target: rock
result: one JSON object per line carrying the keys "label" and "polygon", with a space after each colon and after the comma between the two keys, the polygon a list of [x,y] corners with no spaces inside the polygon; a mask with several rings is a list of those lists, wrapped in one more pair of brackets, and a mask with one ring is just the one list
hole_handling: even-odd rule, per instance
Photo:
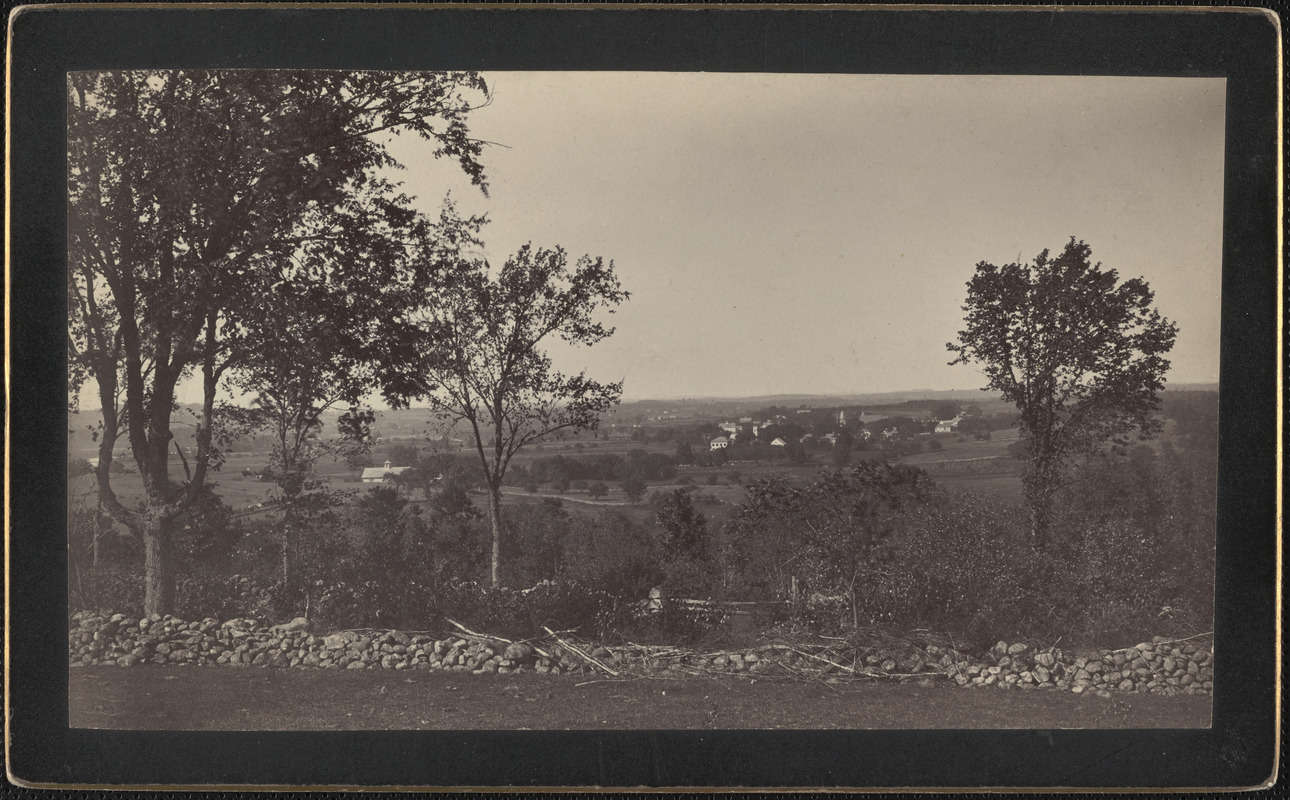
{"label": "rock", "polygon": [[1056,664],[1056,660],[1051,653],[1041,653],[1035,656],[1035,663],[1040,667],[1047,669],[1051,669]]}
{"label": "rock", "polygon": [[[517,662],[525,662],[529,660],[533,657],[534,653],[533,647],[525,643],[512,643],[506,647],[503,654],[505,659]],[[599,658],[604,658],[608,656],[608,652],[602,647],[592,651],[593,656]]]}
{"label": "rock", "polygon": [[1001,640],[994,646],[993,651],[999,654],[1005,654],[1009,652],[1009,646],[1007,642]]}
{"label": "rock", "polygon": [[1007,648],[1007,654],[1010,655],[1025,653],[1029,650],[1029,646],[1021,642],[1013,644]]}
{"label": "rock", "polygon": [[323,637],[323,644],[328,649],[337,650],[346,648],[352,640],[350,637],[354,634],[346,633],[336,633]]}
{"label": "rock", "polygon": [[1050,672],[1043,666],[1036,666],[1032,673],[1036,681],[1040,683],[1047,683],[1050,679]]}

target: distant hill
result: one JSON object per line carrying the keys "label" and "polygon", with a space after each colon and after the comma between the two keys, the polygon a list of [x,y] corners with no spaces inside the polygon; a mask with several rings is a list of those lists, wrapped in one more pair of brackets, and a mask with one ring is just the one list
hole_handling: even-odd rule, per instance
{"label": "distant hill", "polygon": [[[956,402],[965,405],[974,403],[990,414],[1008,410],[998,393],[975,390],[910,390],[896,392],[837,394],[782,394],[745,397],[712,397],[627,400],[604,415],[603,427],[612,429],[640,424],[661,424],[723,421],[772,407],[784,409],[810,408],[829,409],[833,408],[860,409],[891,413],[894,407],[906,405],[896,413],[909,413],[909,407],[916,403]],[[465,440],[465,429],[442,419],[428,408],[380,409],[372,431],[382,439],[419,440],[447,438]],[[98,409],[82,411],[69,419],[69,451],[85,457],[92,457],[97,447],[88,430],[98,419]],[[180,407],[174,418],[175,437],[185,449],[193,447],[194,424],[201,406],[190,404]],[[1217,392],[1218,386],[1213,383],[1168,384],[1166,392]],[[266,449],[271,446],[265,434],[235,444],[233,449]],[[341,410],[324,413],[324,436],[335,435]],[[122,436],[120,447],[129,447]]]}

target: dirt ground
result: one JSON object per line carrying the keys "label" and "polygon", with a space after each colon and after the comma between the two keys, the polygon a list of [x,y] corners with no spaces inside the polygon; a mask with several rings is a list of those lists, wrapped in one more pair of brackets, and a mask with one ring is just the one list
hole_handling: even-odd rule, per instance
{"label": "dirt ground", "polygon": [[441,672],[293,670],[163,667],[120,668],[103,666],[70,670],[70,725],[75,728],[183,730],[423,730],[754,729],[962,729],[1205,728],[1211,724],[1211,697],[1117,694],[1110,698],[1052,690],[961,689],[931,679],[915,684],[773,682],[762,679],[639,679],[619,681],[595,675],[474,675]]}

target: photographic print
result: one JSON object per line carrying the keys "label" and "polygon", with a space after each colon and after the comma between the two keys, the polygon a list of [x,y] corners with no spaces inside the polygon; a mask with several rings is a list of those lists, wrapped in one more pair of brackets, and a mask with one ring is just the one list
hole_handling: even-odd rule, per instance
{"label": "photographic print", "polygon": [[78,727],[207,729],[1207,727],[1211,710],[1224,92],[1222,79],[660,73],[168,71],[74,73],[69,78],[70,365],[75,402],[69,451],[71,724]]}
{"label": "photographic print", "polygon": [[[41,186],[44,216],[16,219],[17,243],[38,229],[45,249],[14,248],[15,297],[60,297],[39,316],[11,305],[12,370],[45,376],[40,399],[15,397],[14,447],[45,450],[15,482],[10,567],[30,565],[9,599],[12,612],[10,687],[46,682],[55,702],[20,693],[11,727],[56,739],[44,752],[78,753],[47,766],[13,738],[29,782],[297,786],[1247,786],[1262,780],[1272,652],[1259,647],[1275,580],[1273,468],[1275,241],[1261,124],[1269,119],[1249,65],[1179,62],[1193,43],[1257,14],[1087,16],[895,11],[809,12],[225,11],[164,17],[165,58],[119,60],[76,46],[37,72],[44,116],[17,116],[12,139],[45,155],[14,159],[17,189]],[[264,58],[201,38],[220,18],[231,43],[283,35]],[[1137,64],[1121,44],[1094,58],[1080,47],[1099,38],[1162,41]],[[933,29],[957,41],[897,54],[886,45]],[[107,9],[91,41],[138,16]],[[69,18],[30,12],[32,31]],[[982,42],[1017,42],[1005,58]],[[233,758],[252,739],[268,749]]]}

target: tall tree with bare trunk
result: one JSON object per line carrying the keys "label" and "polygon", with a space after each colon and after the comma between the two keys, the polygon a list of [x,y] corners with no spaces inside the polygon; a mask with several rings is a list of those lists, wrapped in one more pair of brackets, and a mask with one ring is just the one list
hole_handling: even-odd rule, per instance
{"label": "tall tree with bare trunk", "polygon": [[466,423],[473,440],[488,497],[492,535],[490,581],[499,586],[503,532],[501,487],[512,458],[523,447],[559,431],[596,429],[600,414],[618,402],[623,382],[603,383],[588,378],[585,373],[566,375],[555,370],[544,346],[554,337],[572,345],[590,346],[610,336],[614,330],[596,319],[598,312],[614,313],[615,307],[629,298],[614,273],[613,263],[585,255],[571,265],[564,249],[535,249],[526,244],[494,275],[485,261],[467,261],[438,291],[431,293],[418,315],[424,346],[422,396],[444,416]]}

